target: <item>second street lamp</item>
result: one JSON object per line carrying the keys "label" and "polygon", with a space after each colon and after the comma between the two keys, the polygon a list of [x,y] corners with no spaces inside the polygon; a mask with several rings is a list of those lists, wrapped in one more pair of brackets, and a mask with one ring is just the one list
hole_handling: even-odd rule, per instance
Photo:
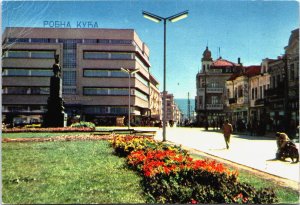
{"label": "second street lamp", "polygon": [[128,80],[129,78],[128,93],[128,131],[130,128],[130,116],[131,108],[130,110],[131,104],[131,98],[130,100],[131,96],[131,75],[139,71],[139,69],[135,69],[131,70],[125,68],[121,68],[121,72],[122,71],[127,73],[129,77]]}
{"label": "second street lamp", "polygon": [[167,112],[166,107],[166,23],[168,19],[171,22],[176,22],[187,17],[188,15],[188,10],[187,10],[180,13],[170,16],[166,18],[153,14],[149,12],[143,11],[142,13],[144,17],[148,19],[157,23],[158,23],[163,20],[164,24],[164,67],[163,90],[163,141],[166,141],[166,118]]}

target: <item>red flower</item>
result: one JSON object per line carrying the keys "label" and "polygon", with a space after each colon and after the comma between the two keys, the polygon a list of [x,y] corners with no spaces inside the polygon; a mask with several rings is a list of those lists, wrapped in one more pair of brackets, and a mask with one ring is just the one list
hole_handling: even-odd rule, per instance
{"label": "red flower", "polygon": [[190,203],[193,204],[197,204],[198,202],[196,200],[192,199]]}

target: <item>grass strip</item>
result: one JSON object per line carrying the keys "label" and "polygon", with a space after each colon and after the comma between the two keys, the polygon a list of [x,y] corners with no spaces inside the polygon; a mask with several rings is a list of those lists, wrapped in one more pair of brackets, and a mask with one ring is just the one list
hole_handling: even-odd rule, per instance
{"label": "grass strip", "polygon": [[57,204],[68,203],[82,203],[86,204],[93,203],[146,203],[140,185],[140,177],[133,172],[124,167],[124,159],[118,157],[113,155],[112,150],[107,141],[76,141],[72,142],[55,142],[33,143],[2,143],[2,182],[3,186],[2,193],[2,198],[4,203],[13,204],[46,204],[53,203]]}

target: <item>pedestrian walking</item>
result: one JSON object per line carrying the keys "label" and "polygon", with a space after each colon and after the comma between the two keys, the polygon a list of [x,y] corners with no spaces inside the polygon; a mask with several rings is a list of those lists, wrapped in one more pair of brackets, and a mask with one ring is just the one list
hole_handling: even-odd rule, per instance
{"label": "pedestrian walking", "polygon": [[223,132],[226,145],[226,148],[229,149],[230,140],[231,134],[233,131],[232,125],[230,124],[228,120],[225,120],[225,122],[223,126]]}

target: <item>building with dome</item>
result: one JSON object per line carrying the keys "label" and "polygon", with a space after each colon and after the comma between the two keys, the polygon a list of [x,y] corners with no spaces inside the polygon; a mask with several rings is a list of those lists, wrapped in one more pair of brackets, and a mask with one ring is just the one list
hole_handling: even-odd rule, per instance
{"label": "building with dome", "polygon": [[237,73],[242,69],[242,65],[240,62],[240,58],[238,58],[238,63],[234,63],[225,59],[220,58],[213,60],[211,52],[207,46],[201,59],[202,69],[198,73],[196,77],[196,88],[197,92],[195,100],[195,110],[197,114],[197,124],[200,126],[204,126],[208,124],[212,127],[214,123],[216,126],[222,124],[225,116],[226,108],[225,99],[226,101],[226,80],[228,80],[233,73]]}

